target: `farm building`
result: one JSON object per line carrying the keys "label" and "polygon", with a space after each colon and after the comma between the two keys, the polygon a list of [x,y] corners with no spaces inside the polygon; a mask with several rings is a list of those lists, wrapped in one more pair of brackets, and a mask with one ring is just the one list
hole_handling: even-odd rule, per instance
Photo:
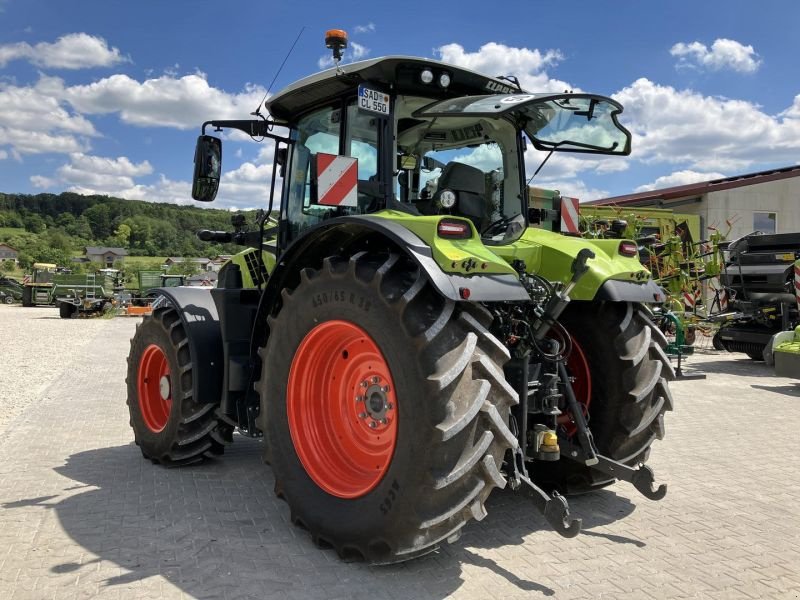
{"label": "farm building", "polygon": [[727,239],[735,239],[757,230],[766,233],[800,232],[800,165],[790,167],[638,193],[591,201],[585,204],[618,206],[627,209],[635,207],[672,209],[679,213],[700,215],[702,231],[709,226],[719,227],[724,234],[727,229],[726,221],[733,223]]}
{"label": "farm building", "polygon": [[0,261],[10,260],[16,263],[18,259],[18,251],[9,245],[4,243],[0,243]]}

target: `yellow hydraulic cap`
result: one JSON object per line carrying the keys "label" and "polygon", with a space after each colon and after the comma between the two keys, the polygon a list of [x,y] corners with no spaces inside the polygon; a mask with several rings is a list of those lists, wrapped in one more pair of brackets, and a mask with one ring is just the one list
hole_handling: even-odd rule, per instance
{"label": "yellow hydraulic cap", "polygon": [[[543,434],[542,442],[542,446],[558,448],[558,439],[556,433],[552,431],[548,431]],[[553,451],[549,448],[548,449],[549,451]]]}

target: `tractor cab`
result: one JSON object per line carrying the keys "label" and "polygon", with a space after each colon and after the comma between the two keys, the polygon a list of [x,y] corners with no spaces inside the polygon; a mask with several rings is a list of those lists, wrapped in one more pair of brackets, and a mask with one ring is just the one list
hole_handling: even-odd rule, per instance
{"label": "tractor cab", "polygon": [[[287,247],[309,230],[337,218],[394,210],[417,216],[455,216],[468,220],[485,245],[506,244],[519,238],[529,223],[525,151],[529,143],[541,151],[629,155],[631,135],[616,119],[623,107],[609,98],[588,94],[530,94],[514,83],[435,61],[399,55],[340,66],[301,80],[266,100],[271,120],[253,121],[211,121],[203,126],[232,127],[275,140],[275,161],[283,178],[278,249]],[[220,178],[221,140],[202,134],[196,151],[194,197],[201,200],[213,199]],[[275,183],[270,191],[270,208],[274,203]]]}

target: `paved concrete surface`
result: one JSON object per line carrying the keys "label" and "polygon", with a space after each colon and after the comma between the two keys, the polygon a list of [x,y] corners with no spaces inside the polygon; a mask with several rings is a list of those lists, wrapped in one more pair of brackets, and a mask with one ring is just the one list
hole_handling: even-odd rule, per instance
{"label": "paved concrete surface", "polygon": [[272,472],[260,462],[259,443],[239,439],[222,460],[192,468],[167,470],[144,461],[132,441],[125,404],[125,356],[135,320],[106,320],[82,355],[70,358],[40,397],[0,433],[0,599],[145,598],[276,598],[305,599],[538,598],[796,598],[800,597],[800,465],[797,460],[800,419],[800,383],[772,377],[767,368],[736,355],[708,354],[691,358],[690,365],[704,368],[709,379],[674,383],[676,410],[667,417],[668,437],[655,445],[650,462],[660,480],[670,484],[664,501],[651,503],[623,484],[570,501],[573,513],[584,518],[585,533],[569,541],[551,532],[525,499],[508,492],[494,492],[486,520],[469,525],[460,541],[424,558],[397,566],[381,567],[341,563],[332,552],[315,548],[308,535],[289,524],[287,507],[272,495]]}

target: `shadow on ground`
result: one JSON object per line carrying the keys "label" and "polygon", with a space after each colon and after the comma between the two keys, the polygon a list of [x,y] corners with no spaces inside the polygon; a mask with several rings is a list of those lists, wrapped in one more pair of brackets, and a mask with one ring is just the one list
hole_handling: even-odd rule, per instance
{"label": "shadow on ground", "polygon": [[[739,376],[756,377],[774,377],[774,370],[770,367],[766,366],[764,362],[751,360],[742,354],[730,354],[726,353],[717,355],[720,358],[712,358],[704,357],[703,361],[693,360],[691,356],[683,358],[683,368],[689,372],[698,371],[713,374],[735,375]],[[675,360],[672,365],[675,366]]]}
{"label": "shadow on ground", "polygon": [[[260,462],[261,444],[246,439],[237,441],[222,460],[183,469],[165,469],[144,460],[134,445],[98,449],[73,455],[56,472],[74,482],[64,486],[64,496],[44,496],[5,504],[6,509],[36,506],[55,511],[67,535],[97,557],[81,564],[67,561],[52,568],[53,574],[79,572],[95,562],[110,561],[122,568],[122,574],[106,578],[104,586],[128,585],[158,574],[194,598],[221,598],[235,589],[237,597],[369,598],[444,598],[462,587],[462,570],[469,565],[489,570],[531,596],[554,596],[555,590],[528,579],[527,573],[513,573],[485,555],[482,550],[524,544],[526,536],[549,527],[525,496],[506,490],[494,492],[488,503],[488,518],[468,525],[459,541],[425,557],[404,564],[381,567],[342,562],[332,551],[315,548],[308,534],[289,523],[287,505],[274,497],[272,471]],[[604,538],[612,543],[646,545],[640,540],[591,530],[624,518],[635,510],[635,504],[611,491],[604,490],[569,500],[573,515],[583,517],[584,535]],[[555,546],[579,543],[548,532],[547,552]]]}

